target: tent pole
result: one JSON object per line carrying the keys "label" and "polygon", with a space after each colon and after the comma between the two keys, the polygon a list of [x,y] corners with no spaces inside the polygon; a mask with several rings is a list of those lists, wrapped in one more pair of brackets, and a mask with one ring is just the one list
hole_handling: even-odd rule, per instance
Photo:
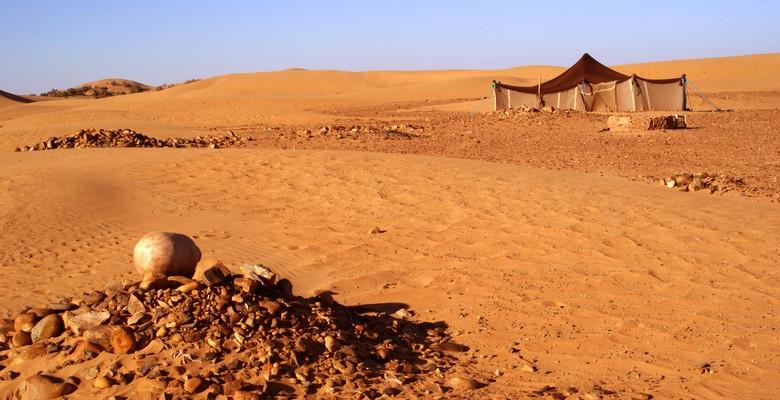
{"label": "tent pole", "polygon": [[704,100],[714,108],[718,112],[722,111],[719,107],[712,102],[709,98],[697,90],[693,85],[687,84],[694,92],[696,94]]}
{"label": "tent pole", "polygon": [[494,80],[491,85],[493,90],[494,110],[494,111],[498,111],[497,104],[497,90],[498,90],[497,86],[497,82]]}
{"label": "tent pole", "polygon": [[540,109],[542,108],[542,104],[541,89],[541,74],[539,74],[538,79],[538,86],[537,97],[538,105]]}

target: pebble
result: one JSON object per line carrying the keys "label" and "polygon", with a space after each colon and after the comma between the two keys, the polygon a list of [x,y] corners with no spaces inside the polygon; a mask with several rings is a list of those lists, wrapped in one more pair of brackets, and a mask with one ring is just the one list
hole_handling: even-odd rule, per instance
{"label": "pebble", "polygon": [[113,381],[105,376],[100,376],[102,377],[97,377],[93,382],[92,386],[97,389],[104,389],[109,387],[113,385]]}
{"label": "pebble", "polygon": [[208,286],[213,286],[218,285],[224,283],[231,274],[230,270],[220,263],[203,271],[203,282]]}
{"label": "pebble", "polygon": [[57,314],[51,314],[44,317],[35,324],[31,331],[31,340],[34,342],[58,336],[64,332],[64,324],[62,318]]}
{"label": "pebble", "polygon": [[537,367],[534,366],[529,364],[523,364],[521,368],[521,371],[526,372],[535,372],[538,370]]}
{"label": "pebble", "polygon": [[116,326],[111,331],[109,340],[113,353],[118,354],[127,354],[135,350],[136,344],[134,333],[130,328],[123,326]]}
{"label": "pebble", "polygon": [[108,311],[89,311],[72,317],[67,320],[67,325],[76,335],[80,335],[87,330],[105,323],[111,317],[111,313]]}
{"label": "pebble", "polygon": [[146,312],[146,308],[142,301],[135,295],[130,295],[127,307],[127,311],[132,315],[133,314],[143,313]]}
{"label": "pebble", "polygon": [[248,391],[239,390],[233,393],[233,400],[260,400],[261,398],[260,394]]}
{"label": "pebble", "polygon": [[194,290],[198,289],[199,285],[200,284],[196,281],[191,281],[193,282],[187,283],[182,285],[177,288],[178,291],[184,293],[189,293]]}
{"label": "pebble", "polygon": [[191,394],[198,393],[200,388],[203,384],[203,380],[198,377],[192,377],[185,380],[183,387],[186,392]]}
{"label": "pebble", "polygon": [[257,281],[262,283],[266,285],[273,285],[276,280],[276,274],[270,269],[261,264],[243,264],[241,267],[242,272],[249,278]]}
{"label": "pebble", "polygon": [[472,379],[463,377],[453,377],[448,381],[448,385],[452,388],[456,390],[472,390],[480,388],[484,386],[478,382]]}
{"label": "pebble", "polygon": [[431,348],[441,351],[446,352],[466,352],[470,349],[468,346],[449,341],[443,342],[432,345]]}
{"label": "pebble", "polygon": [[18,332],[19,331],[30,332],[38,320],[38,316],[31,312],[27,312],[19,315],[14,319],[14,330]]}
{"label": "pebble", "polygon": [[84,339],[90,342],[98,345],[105,349],[109,350],[111,345],[110,340],[111,330],[111,326],[101,325],[87,329],[83,334]]}
{"label": "pebble", "polygon": [[103,348],[96,344],[85,340],[83,340],[78,342],[75,346],[74,351],[71,353],[70,358],[78,362],[86,361],[96,357],[98,355],[103,351]]}
{"label": "pebble", "polygon": [[30,332],[21,331],[17,331],[12,337],[11,341],[14,347],[18,347],[25,346],[32,344],[32,340]]}
{"label": "pebble", "polygon": [[338,349],[339,344],[337,339],[330,335],[327,335],[324,339],[324,344],[326,348],[329,352],[333,352]]}

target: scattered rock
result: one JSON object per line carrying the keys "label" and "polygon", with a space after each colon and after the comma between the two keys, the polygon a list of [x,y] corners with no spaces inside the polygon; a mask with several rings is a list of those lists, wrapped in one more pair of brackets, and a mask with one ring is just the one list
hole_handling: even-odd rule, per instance
{"label": "scattered rock", "polygon": [[18,347],[25,346],[32,344],[32,340],[30,332],[21,331],[17,331],[12,337],[11,341],[14,347]]}
{"label": "scattered rock", "polygon": [[112,314],[108,311],[88,311],[86,312],[72,317],[67,320],[68,327],[77,335],[80,335],[88,329],[98,326],[108,321]]}
{"label": "scattered rock", "polygon": [[133,332],[130,328],[123,326],[116,326],[111,329],[110,337],[109,339],[112,351],[116,354],[127,354],[135,350],[136,340]]}
{"label": "scattered rock", "polygon": [[539,369],[535,366],[530,364],[523,364],[520,371],[532,373],[537,371]]}
{"label": "scattered rock", "polygon": [[262,399],[260,394],[248,391],[239,390],[233,393],[233,400],[258,400]]}
{"label": "scattered rock", "polygon": [[324,344],[326,349],[331,353],[338,349],[339,344],[337,339],[330,335],[327,335],[324,339]]}
{"label": "scattered rock", "polygon": [[74,385],[67,383],[56,377],[48,375],[37,374],[26,379],[19,387],[17,391],[18,397],[23,400],[44,400],[57,398],[69,394],[76,390]]}
{"label": "scattered rock", "polygon": [[77,362],[81,362],[89,360],[94,358],[98,355],[103,351],[102,347],[94,343],[90,342],[86,340],[82,340],[77,343],[70,358]]}
{"label": "scattered rock", "polygon": [[266,285],[273,285],[276,281],[276,274],[267,267],[260,264],[243,264],[241,267],[242,272],[249,278],[257,281],[262,283]]}
{"label": "scattered rock", "polygon": [[231,275],[231,271],[221,264],[217,264],[203,271],[203,282],[208,286],[213,286],[218,285],[224,283]]}
{"label": "scattered rock", "polygon": [[688,192],[693,192],[705,190],[711,193],[716,193],[720,194],[735,190],[739,190],[744,189],[745,183],[743,179],[737,178],[722,174],[710,174],[704,172],[700,173],[682,173],[666,177],[660,180],[662,184],[669,188],[676,188],[681,191]]}
{"label": "scattered rock", "polygon": [[469,350],[468,346],[450,341],[444,341],[446,342],[437,343],[430,347],[434,349],[445,352],[465,352]]}
{"label": "scattered rock", "polygon": [[[278,278],[273,271],[259,264],[243,268],[244,275],[232,275],[225,265],[216,263],[203,270],[203,279],[212,284],[184,292],[178,289],[194,282],[180,276],[165,278],[167,285],[140,290],[140,282],[124,283],[84,295],[79,308],[58,312],[47,309],[31,309],[27,312],[35,317],[47,315],[38,322],[42,338],[49,335],[44,327],[59,320],[69,327],[56,339],[32,344],[30,332],[12,330],[16,321],[0,321],[0,329],[22,346],[9,351],[5,366],[20,366],[46,356],[50,372],[68,366],[82,368],[84,377],[96,389],[123,385],[116,393],[130,393],[126,386],[156,382],[175,398],[207,392],[209,397],[230,396],[251,399],[266,395],[305,396],[317,393],[327,397],[342,397],[357,390],[375,397],[382,394],[426,396],[428,388],[444,386],[444,372],[451,370],[457,359],[435,349],[438,344],[449,343],[446,326],[440,323],[421,323],[365,308],[339,305],[328,291],[308,298],[294,296],[291,281]],[[477,388],[481,384],[459,377],[453,384],[459,388]],[[126,355],[119,359],[95,360],[103,351]],[[188,365],[203,365],[214,365],[214,370],[198,369],[188,370]],[[24,328],[26,324],[23,317],[17,326]],[[406,389],[406,383],[419,383]],[[11,380],[20,378],[6,374]]]}
{"label": "scattered rock", "polygon": [[146,308],[141,300],[139,300],[137,296],[133,294],[131,294],[128,301],[127,310],[129,313],[133,314],[146,313]]}
{"label": "scattered rock", "polygon": [[36,324],[31,331],[31,340],[34,342],[58,336],[64,331],[64,324],[62,318],[57,314],[51,314],[44,317],[39,321]]}
{"label": "scattered rock", "polygon": [[36,323],[39,319],[37,315],[31,312],[27,312],[18,315],[14,320],[14,330],[19,331],[30,332]]}
{"label": "scattered rock", "polygon": [[198,393],[203,385],[202,379],[198,377],[192,377],[185,380],[183,387],[186,392],[191,394]]}
{"label": "scattered rock", "polygon": [[113,381],[110,379],[104,376],[99,376],[101,377],[98,377],[93,381],[92,386],[97,389],[104,389],[109,387],[113,385]]}

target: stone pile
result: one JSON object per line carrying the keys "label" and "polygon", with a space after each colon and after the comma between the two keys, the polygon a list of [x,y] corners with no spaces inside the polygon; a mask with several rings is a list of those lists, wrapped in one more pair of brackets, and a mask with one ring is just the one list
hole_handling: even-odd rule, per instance
{"label": "stone pile", "polygon": [[117,284],[45,307],[28,309],[11,320],[0,320],[0,386],[12,384],[18,398],[53,398],[70,393],[87,398],[103,398],[120,393],[122,398],[187,398],[256,399],[267,396],[296,396],[374,398],[382,396],[427,397],[456,390],[479,388],[480,384],[464,376],[452,377],[456,360],[452,352],[467,351],[468,347],[451,342],[442,323],[414,323],[397,314],[340,305],[326,292],[307,299],[293,294],[291,281],[279,278],[263,265],[244,265],[239,276],[218,262],[201,262],[193,278],[172,276],[142,283]]}
{"label": "stone pile", "polygon": [[663,116],[639,114],[631,115],[612,115],[607,118],[607,131],[626,132],[660,130],[687,129],[687,119],[685,115],[667,115]]}
{"label": "stone pile", "polygon": [[733,190],[737,190],[744,186],[744,179],[732,177],[724,174],[709,174],[705,172],[699,173],[682,173],[662,178],[660,182],[669,188],[675,188],[681,191],[688,192],[694,192],[703,190],[712,193],[725,193]]}
{"label": "stone pile", "polygon": [[191,138],[173,138],[159,139],[142,134],[129,129],[110,130],[82,129],[77,132],[63,136],[50,138],[34,145],[18,147],[14,151],[26,151],[49,150],[67,148],[127,147],[159,148],[166,147],[178,148],[187,147],[203,148],[207,147],[211,149],[241,146],[254,139],[250,136],[238,136],[231,131],[227,136],[198,136]]}

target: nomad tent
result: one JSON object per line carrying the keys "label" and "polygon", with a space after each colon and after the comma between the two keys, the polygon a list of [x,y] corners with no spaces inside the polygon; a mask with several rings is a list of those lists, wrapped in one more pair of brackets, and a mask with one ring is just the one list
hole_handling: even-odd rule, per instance
{"label": "nomad tent", "polygon": [[495,110],[504,110],[523,106],[540,108],[549,107],[556,109],[571,109],[581,111],[596,111],[603,112],[622,111],[681,111],[686,109],[686,75],[677,78],[663,79],[647,79],[634,75],[628,76],[611,69],[597,61],[586,53],[571,67],[551,80],[527,87],[507,85],[500,82],[493,81]]}

